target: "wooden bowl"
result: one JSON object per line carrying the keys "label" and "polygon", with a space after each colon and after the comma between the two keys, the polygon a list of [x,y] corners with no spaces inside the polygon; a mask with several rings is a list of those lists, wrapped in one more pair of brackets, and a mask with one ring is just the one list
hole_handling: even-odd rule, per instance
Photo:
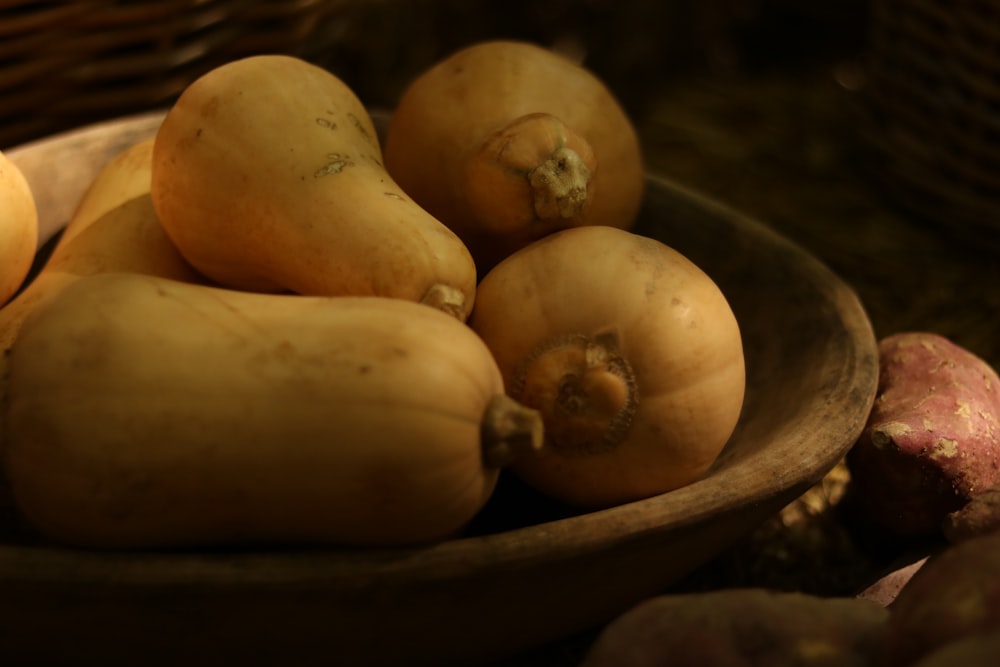
{"label": "wooden bowl", "polygon": [[[722,287],[742,327],[748,376],[747,401],[736,431],[713,469],[702,480],[670,493],[600,511],[578,514],[536,496],[506,477],[480,518],[462,536],[427,547],[385,550],[326,549],[273,552],[96,553],[21,542],[0,545],[0,655],[46,663],[68,653],[77,665],[259,665],[470,664],[500,658],[604,623],[645,597],[664,591],[815,484],[843,457],[859,435],[874,399],[877,375],[876,343],[869,320],[854,292],[817,260],[764,225],[663,178],[651,176],[638,231],[667,242],[701,266]],[[42,216],[43,239],[55,233],[100,165],[124,146],[154,132],[160,116],[153,114],[86,128],[8,151],[34,187]]]}

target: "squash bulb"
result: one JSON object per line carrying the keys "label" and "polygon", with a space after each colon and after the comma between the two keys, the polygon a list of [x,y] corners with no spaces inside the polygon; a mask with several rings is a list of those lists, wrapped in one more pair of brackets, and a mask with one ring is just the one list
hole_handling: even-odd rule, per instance
{"label": "squash bulb", "polygon": [[613,227],[589,226],[562,230],[529,245],[500,262],[482,280],[470,324],[491,349],[501,369],[508,392],[517,401],[541,412],[545,428],[545,446],[511,464],[511,470],[536,488],[566,503],[587,508],[605,507],[663,493],[695,481],[709,469],[735,429],[745,394],[745,369],[739,326],[722,291],[699,267],[664,243]]}
{"label": "squash bulb", "polygon": [[606,225],[630,229],[636,218],[646,183],[639,136],[627,114],[604,82],[577,62],[541,46],[521,41],[491,40],[471,44],[448,55],[414,78],[402,93],[389,122],[384,149],[386,168],[409,196],[457,233],[473,253],[480,277],[507,255],[535,240],[560,229],[584,225]]}

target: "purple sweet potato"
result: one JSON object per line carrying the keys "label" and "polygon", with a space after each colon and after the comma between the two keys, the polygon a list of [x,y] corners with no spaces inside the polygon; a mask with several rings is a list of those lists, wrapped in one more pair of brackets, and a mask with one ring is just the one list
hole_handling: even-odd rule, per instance
{"label": "purple sweet potato", "polygon": [[876,603],[884,607],[888,607],[893,603],[900,592],[927,561],[927,556],[920,559],[889,571],[858,593],[856,597]]}
{"label": "purple sweet potato", "polygon": [[852,494],[862,516],[876,528],[907,537],[940,536],[945,517],[963,506],[978,493],[1000,482],[1000,378],[995,370],[973,353],[938,335],[920,332],[891,335],[879,341],[880,371],[876,400],[861,436],[846,458],[852,475]]}
{"label": "purple sweet potato", "polygon": [[995,667],[1000,664],[1000,632],[993,634],[976,635],[958,640],[948,644],[915,663],[912,667]]}
{"label": "purple sweet potato", "polygon": [[827,598],[794,592],[780,592],[757,588],[747,588],[657,596],[637,605],[606,626],[589,648],[580,667],[663,667],[667,665],[697,665],[701,667],[866,667],[875,665],[874,658],[889,612],[877,604],[852,598]]}
{"label": "purple sweet potato", "polygon": [[908,667],[948,644],[970,637],[1000,633],[1000,533],[967,539],[932,556],[901,590],[892,604],[879,651],[880,663],[886,667]]}

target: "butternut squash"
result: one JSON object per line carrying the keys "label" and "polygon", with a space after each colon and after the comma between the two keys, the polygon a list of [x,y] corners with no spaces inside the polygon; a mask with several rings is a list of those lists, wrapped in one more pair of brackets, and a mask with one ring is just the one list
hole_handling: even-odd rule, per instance
{"label": "butternut squash", "polygon": [[218,67],[191,84],[169,110],[155,138],[151,192],[162,223],[182,254],[203,274],[226,286],[255,291],[289,291],[306,295],[373,295],[429,302],[465,320],[474,302],[476,273],[471,254],[458,237],[405,194],[384,169],[379,141],[371,117],[351,89],[332,73],[292,56],[264,55],[240,59]]}
{"label": "butternut squash", "polygon": [[541,417],[505,396],[501,375],[487,347],[465,324],[438,310],[405,300],[382,297],[316,297],[231,290],[133,274],[104,274],[79,280],[27,320],[10,354],[4,455],[14,497],[27,522],[53,541],[95,548],[165,548],[211,545],[341,544],[363,547],[420,543],[454,534],[477,512],[492,494],[500,466],[541,442]]}
{"label": "butternut squash", "polygon": [[414,79],[403,92],[388,124],[384,150],[387,170],[412,198],[455,231],[470,249],[482,274],[512,251],[555,230],[580,225],[606,225],[629,229],[633,225],[644,191],[644,166],[639,139],[632,122],[604,82],[580,64],[540,46],[520,41],[495,40],[475,43],[447,56]]}
{"label": "butternut squash", "polygon": [[[105,212],[96,219],[74,227],[74,234],[60,238],[47,261],[31,282],[0,311],[0,356],[12,345],[26,317],[34,310],[44,305],[69,284],[84,276],[112,272],[132,272],[167,277],[188,282],[203,283],[207,280],[195,271],[178,252],[166,235],[155,213],[148,191]],[[4,362],[0,359],[0,370]]]}
{"label": "butternut squash", "polygon": [[545,426],[545,445],[537,454],[522,456],[510,469],[538,489],[564,502],[588,508],[609,506],[666,492],[699,479],[717,458],[736,426],[745,393],[745,368],[739,325],[723,293],[710,277],[684,256],[657,240],[612,227],[590,226],[564,229],[529,245],[503,260],[482,279],[470,325],[490,347],[503,374],[508,394],[518,402],[541,412]]}
{"label": "butternut squash", "polygon": [[85,227],[112,209],[138,196],[150,193],[151,183],[152,153],[154,138],[150,137],[130,146],[115,155],[98,172],[78,202],[72,216],[60,235],[56,245],[66,243]]}
{"label": "butternut squash", "polygon": [[[88,224],[76,226],[76,235],[60,238],[48,260],[30,283],[0,310],[0,378],[4,376],[8,352],[14,343],[26,318],[35,310],[42,308],[68,286],[82,277],[106,272],[130,272],[167,277],[194,283],[204,282],[204,278],[195,272],[183,259],[166,236],[155,215],[148,192],[114,208]],[[0,508],[10,504],[9,493],[5,487],[3,466],[0,460]],[[2,423],[3,417],[0,413],[0,448],[4,441]],[[5,388],[0,380],[0,403],[3,399]],[[71,373],[66,381],[74,381]]]}
{"label": "butternut squash", "polygon": [[39,236],[37,211],[33,194],[22,172],[4,153],[0,152],[0,307],[4,304],[18,291],[28,274],[33,263]]}

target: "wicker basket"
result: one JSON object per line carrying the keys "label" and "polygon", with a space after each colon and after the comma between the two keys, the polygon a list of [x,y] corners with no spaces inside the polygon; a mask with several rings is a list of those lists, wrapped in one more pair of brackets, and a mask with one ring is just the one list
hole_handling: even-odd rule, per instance
{"label": "wicker basket", "polygon": [[882,173],[899,202],[926,219],[945,225],[947,230],[1000,248],[1000,5],[992,0],[873,0],[867,99],[875,144],[880,148]]}
{"label": "wicker basket", "polygon": [[311,58],[327,47],[326,43],[344,32],[338,26],[355,0],[160,0],[154,3],[135,0],[108,0],[40,1],[0,0],[0,148],[97,120],[165,105],[198,75],[227,60],[254,53],[279,51]]}

